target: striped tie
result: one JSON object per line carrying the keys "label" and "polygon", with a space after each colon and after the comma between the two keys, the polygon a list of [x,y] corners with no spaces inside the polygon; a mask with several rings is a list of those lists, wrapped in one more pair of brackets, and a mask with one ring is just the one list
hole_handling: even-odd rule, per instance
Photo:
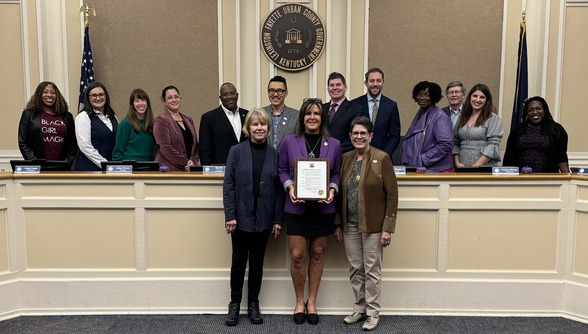
{"label": "striped tie", "polygon": [[375,123],[378,111],[378,104],[376,99],[374,97],[371,101],[373,102],[372,111],[372,123]]}

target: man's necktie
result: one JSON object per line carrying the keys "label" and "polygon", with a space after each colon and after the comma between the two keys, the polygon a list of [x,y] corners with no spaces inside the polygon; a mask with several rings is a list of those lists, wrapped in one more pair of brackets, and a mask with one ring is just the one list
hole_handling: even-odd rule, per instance
{"label": "man's necktie", "polygon": [[376,99],[375,98],[371,100],[373,102],[372,109],[372,123],[375,123],[378,111],[378,104]]}
{"label": "man's necktie", "polygon": [[333,121],[332,120],[335,114],[337,105],[336,103],[332,103],[328,113],[329,119],[329,121]]}

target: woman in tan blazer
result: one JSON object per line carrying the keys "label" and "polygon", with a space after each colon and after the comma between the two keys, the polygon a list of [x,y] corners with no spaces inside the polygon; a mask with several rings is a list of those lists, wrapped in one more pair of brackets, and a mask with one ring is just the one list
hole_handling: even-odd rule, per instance
{"label": "woman in tan blazer", "polygon": [[351,324],[366,319],[362,326],[362,330],[374,330],[379,322],[381,279],[381,262],[383,254],[383,248],[388,246],[395,228],[398,202],[398,188],[390,156],[385,152],[370,146],[373,135],[373,124],[367,117],[357,117],[351,123],[350,139],[355,149],[343,155],[338,208],[335,222],[336,226],[335,235],[339,242],[343,242],[350,265],[350,281],[355,298],[352,314],[344,318],[344,323]]}

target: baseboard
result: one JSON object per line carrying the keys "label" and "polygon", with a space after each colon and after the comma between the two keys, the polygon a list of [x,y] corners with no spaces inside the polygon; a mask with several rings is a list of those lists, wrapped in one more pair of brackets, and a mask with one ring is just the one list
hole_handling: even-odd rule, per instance
{"label": "baseboard", "polygon": [[[229,300],[229,283],[227,278],[198,279],[187,278],[175,279],[161,278],[139,279],[116,279],[29,279],[0,284],[0,293],[3,297],[0,303],[0,319],[23,315],[142,314],[224,314]],[[531,279],[527,280],[438,280],[401,278],[403,279],[385,279],[382,283],[382,315],[481,316],[560,316],[583,322],[588,322],[588,286],[575,283],[569,284],[556,280]],[[269,278],[264,280],[260,301],[265,314],[291,314],[295,302],[290,278]],[[352,294],[348,281],[340,278],[327,278],[322,281],[318,301],[318,307],[322,314],[346,314],[351,310]]]}

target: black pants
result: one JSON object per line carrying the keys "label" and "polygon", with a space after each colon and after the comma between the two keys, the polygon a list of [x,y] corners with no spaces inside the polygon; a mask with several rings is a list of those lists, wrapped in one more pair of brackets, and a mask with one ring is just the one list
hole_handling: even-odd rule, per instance
{"label": "black pants", "polygon": [[258,301],[258,297],[260,292],[263,274],[263,266],[265,253],[270,231],[256,232],[245,232],[237,229],[231,234],[232,246],[232,259],[230,283],[231,289],[231,303],[240,303],[242,299],[242,293],[247,262],[249,259],[248,292],[248,302],[253,302]]}

